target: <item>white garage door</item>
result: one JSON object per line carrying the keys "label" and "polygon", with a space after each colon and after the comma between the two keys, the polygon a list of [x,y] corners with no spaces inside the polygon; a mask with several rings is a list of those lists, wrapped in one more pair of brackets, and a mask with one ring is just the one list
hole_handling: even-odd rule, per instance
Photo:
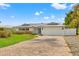
{"label": "white garage door", "polygon": [[62,30],[63,29],[52,28],[48,28],[44,27],[42,30],[42,34],[45,35],[63,35],[64,34]]}

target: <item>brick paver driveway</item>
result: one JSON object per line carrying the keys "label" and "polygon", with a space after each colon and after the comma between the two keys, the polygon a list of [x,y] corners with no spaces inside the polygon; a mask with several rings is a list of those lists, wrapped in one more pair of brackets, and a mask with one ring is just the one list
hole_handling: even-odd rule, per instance
{"label": "brick paver driveway", "polygon": [[35,39],[30,41],[26,41],[13,45],[8,47],[0,48],[0,55],[14,56],[26,56],[28,55],[31,56],[29,55],[34,56],[40,56],[38,55],[43,56],[68,56],[72,55],[70,52],[70,50],[64,40],[64,37],[62,36],[41,36]]}

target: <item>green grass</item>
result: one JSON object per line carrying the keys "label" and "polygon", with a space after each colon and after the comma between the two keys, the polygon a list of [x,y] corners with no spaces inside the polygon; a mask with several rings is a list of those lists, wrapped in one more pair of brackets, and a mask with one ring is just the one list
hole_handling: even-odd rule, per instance
{"label": "green grass", "polygon": [[19,35],[15,34],[15,35],[10,36],[12,37],[4,38],[0,38],[0,48],[12,45],[20,42],[33,39],[35,36],[36,35],[27,34]]}

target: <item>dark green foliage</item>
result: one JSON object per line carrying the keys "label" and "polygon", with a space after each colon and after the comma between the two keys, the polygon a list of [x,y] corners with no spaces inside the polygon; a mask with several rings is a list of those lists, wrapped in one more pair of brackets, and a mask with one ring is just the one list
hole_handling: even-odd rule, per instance
{"label": "dark green foliage", "polygon": [[78,4],[74,6],[73,7],[73,11],[70,11],[65,18],[65,23],[64,24],[69,26],[71,28],[76,28],[76,33],[78,34],[79,21],[79,4]]}
{"label": "dark green foliage", "polygon": [[71,12],[67,13],[67,16],[65,18],[65,23],[63,24],[68,25],[69,25],[73,18],[72,16],[73,12],[74,11],[69,11]]}

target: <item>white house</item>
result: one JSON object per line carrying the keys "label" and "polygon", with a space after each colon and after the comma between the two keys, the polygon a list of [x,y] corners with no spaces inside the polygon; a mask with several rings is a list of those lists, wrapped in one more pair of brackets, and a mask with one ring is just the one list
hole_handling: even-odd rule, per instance
{"label": "white house", "polygon": [[76,29],[70,29],[65,27],[67,26],[63,25],[31,25],[29,26],[17,26],[15,27],[17,31],[20,30],[28,30],[32,32],[33,33],[41,35],[76,35]]}

